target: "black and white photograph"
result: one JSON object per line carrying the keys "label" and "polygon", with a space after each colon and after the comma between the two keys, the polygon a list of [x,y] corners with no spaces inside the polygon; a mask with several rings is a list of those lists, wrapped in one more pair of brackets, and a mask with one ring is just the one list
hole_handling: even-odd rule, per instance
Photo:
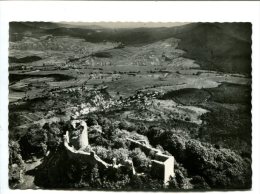
{"label": "black and white photograph", "polygon": [[8,69],[9,77],[8,132],[9,163],[8,168],[10,189],[37,189],[111,191],[200,191],[249,190],[252,186],[252,161],[251,84],[252,24],[248,22],[211,23],[195,22],[67,22],[18,22],[9,22],[9,38]]}

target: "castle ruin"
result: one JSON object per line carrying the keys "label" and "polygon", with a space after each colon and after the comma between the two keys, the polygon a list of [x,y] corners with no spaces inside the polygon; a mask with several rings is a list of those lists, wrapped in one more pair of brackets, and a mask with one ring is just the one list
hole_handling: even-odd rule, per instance
{"label": "castle ruin", "polygon": [[148,155],[152,152],[156,155],[152,161],[151,172],[152,177],[157,178],[161,180],[163,180],[164,184],[167,185],[170,178],[175,176],[174,169],[174,158],[175,157],[162,154],[161,150],[152,147],[144,140],[134,140],[130,138],[127,138],[127,140],[131,142],[133,145],[134,146],[140,148],[144,153]]}
{"label": "castle ruin", "polygon": [[160,153],[156,153],[155,158],[152,162],[151,174],[152,176],[160,179],[163,180],[164,184],[166,184],[167,185],[171,177],[174,177],[174,157],[172,156],[168,156]]}
{"label": "castle ruin", "polygon": [[71,122],[72,130],[70,131],[66,131],[66,133],[64,136],[64,146],[67,152],[67,154],[70,159],[78,161],[78,162],[83,164],[85,163],[89,164],[93,166],[97,164],[100,167],[117,169],[126,167],[131,169],[132,175],[136,174],[135,167],[134,169],[133,163],[130,159],[125,161],[121,164],[116,164],[116,159],[114,159],[112,164],[110,164],[104,161],[93,151],[91,149],[89,146],[88,137],[88,130],[87,125],[85,121],[79,120],[74,120]]}
{"label": "castle ruin", "polygon": [[82,150],[86,149],[89,144],[88,139],[88,129],[87,125],[84,121],[80,120],[74,120],[71,122],[72,130],[70,130],[68,136],[69,134],[69,141],[73,147],[77,150]]}
{"label": "castle ruin", "polygon": [[[113,159],[112,165],[104,161],[89,147],[88,136],[88,129],[87,125],[84,121],[80,120],[73,120],[71,123],[72,128],[70,131],[66,131],[66,133],[64,136],[64,146],[67,152],[69,159],[76,160],[81,163],[87,163],[94,166],[96,164],[101,167],[117,169],[127,167],[131,169],[131,172],[134,176],[136,173],[132,160],[127,160],[120,164],[116,164],[116,158]],[[152,160],[151,171],[151,175],[155,178],[159,179],[163,181],[166,186],[170,178],[175,176],[174,171],[174,157],[163,154],[161,151],[152,147],[144,140],[136,140],[129,138],[126,139],[131,142],[132,146],[140,148],[144,153],[148,155],[153,152],[155,158]]]}

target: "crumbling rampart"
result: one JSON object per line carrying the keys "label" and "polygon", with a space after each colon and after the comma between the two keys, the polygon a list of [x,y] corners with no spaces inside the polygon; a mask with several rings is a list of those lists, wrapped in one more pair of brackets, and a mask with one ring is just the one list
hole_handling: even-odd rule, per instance
{"label": "crumbling rampart", "polygon": [[[95,152],[90,149],[88,142],[88,135],[87,126],[85,122],[81,120],[75,120],[71,122],[74,131],[66,131],[66,134],[64,136],[64,146],[66,150],[67,154],[69,158],[83,164],[98,165],[99,167],[108,168],[118,169],[122,167],[130,167],[132,171],[132,174],[136,174],[136,173],[132,160],[127,160],[122,164],[116,164],[116,158],[114,159],[112,165],[102,160]],[[136,140],[129,138],[126,139],[131,142],[132,146],[140,148],[145,154],[150,155],[151,153],[154,155],[154,159],[152,160],[151,171],[151,175],[156,178],[163,180],[164,184],[167,184],[170,179],[170,177],[174,177],[174,157],[163,154],[159,149],[156,149],[150,146],[148,142],[144,140]]]}
{"label": "crumbling rampart", "polygon": [[174,177],[175,176],[174,171],[174,157],[172,156],[165,155],[161,153],[156,153],[155,155],[155,159],[153,160],[152,161],[151,175],[158,178],[163,180],[164,182],[164,184],[168,184],[168,182],[170,179],[170,177]]}
{"label": "crumbling rampart", "polygon": [[156,153],[160,153],[161,151],[157,149],[152,147],[149,145],[148,144],[145,140],[136,140],[129,138],[127,138],[128,142],[129,140],[133,146],[133,147],[137,147],[141,149],[146,155],[148,155],[152,152]]}
{"label": "crumbling rampart", "polygon": [[[85,122],[81,120],[75,120],[71,122],[73,129],[79,129],[78,133],[72,137],[69,135],[74,133],[72,132],[66,131],[66,133],[64,136],[64,146],[66,151],[69,158],[83,164],[97,165],[101,167],[117,169],[123,167],[130,167],[133,175],[136,173],[133,164],[131,160],[127,160],[125,161],[121,164],[116,164],[116,159],[114,160],[112,164],[110,164],[102,160],[95,152],[90,149],[90,151],[85,151],[85,149],[89,146],[88,143],[87,126]],[[75,138],[77,137],[78,139]],[[72,139],[73,141],[70,140]]]}
{"label": "crumbling rampart", "polygon": [[144,153],[148,155],[152,153],[152,151],[155,155],[154,160],[152,160],[151,173],[152,176],[159,179],[163,180],[164,184],[167,184],[170,179],[170,177],[174,177],[175,176],[174,171],[174,158],[173,156],[169,156],[161,153],[161,151],[157,149],[150,146],[146,141],[142,140],[134,140],[130,138],[127,138],[127,140],[131,142],[135,147],[139,147]]}
{"label": "crumbling rampart", "polygon": [[106,168],[111,167],[112,165],[105,162],[100,158],[96,155],[94,151],[87,152],[82,150],[77,150],[73,147],[69,145],[70,141],[69,140],[69,135],[68,130],[64,136],[64,145],[67,152],[69,158],[75,160],[76,160],[81,163],[87,163],[93,165],[97,164],[102,166]]}

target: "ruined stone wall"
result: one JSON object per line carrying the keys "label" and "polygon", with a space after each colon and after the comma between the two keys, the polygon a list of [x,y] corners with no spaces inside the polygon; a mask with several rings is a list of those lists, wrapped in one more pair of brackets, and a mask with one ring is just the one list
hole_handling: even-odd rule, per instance
{"label": "ruined stone wall", "polygon": [[164,166],[163,162],[158,161],[154,160],[152,160],[151,175],[152,177],[162,180],[164,180]]}
{"label": "ruined stone wall", "polygon": [[152,173],[155,177],[160,179],[164,181],[164,184],[168,184],[168,182],[170,179],[170,177],[174,177],[175,176],[174,171],[174,158],[173,156],[169,156],[159,153],[157,153],[154,160],[152,160]]}
{"label": "ruined stone wall", "polygon": [[[116,161],[112,164],[107,163],[97,156],[94,151],[85,151],[88,145],[88,135],[87,126],[84,121],[77,120],[72,122],[73,128],[81,132],[73,136],[73,138],[70,137],[70,133],[74,134],[72,132],[69,133],[68,130],[64,136],[64,146],[69,158],[83,164],[97,165],[105,168],[120,169],[118,168],[130,167],[132,170],[132,174],[136,174],[132,161],[127,160],[122,164],[116,164]],[[174,177],[174,157],[165,155],[161,153],[161,151],[150,146],[147,142],[143,141],[134,140],[129,138],[126,139],[131,142],[131,146],[140,148],[146,155],[150,155],[153,151],[156,157],[152,160],[151,175],[159,179],[163,180],[166,185],[169,180],[171,176]],[[73,144],[71,141],[75,141],[78,144]]]}
{"label": "ruined stone wall", "polygon": [[106,168],[112,165],[105,162],[96,155],[95,152],[91,151],[92,152],[81,151],[83,150],[77,150],[69,145],[69,135],[68,131],[67,131],[64,137],[64,146],[70,159],[75,160],[76,160],[81,163],[85,163],[93,165],[97,164],[102,166]]}
{"label": "ruined stone wall", "polygon": [[[88,136],[88,128],[86,122],[82,120],[73,120],[71,123],[71,125],[73,129],[71,130],[69,135],[70,139],[69,139],[72,145],[77,149],[84,150],[89,145]],[[78,134],[74,134],[77,132],[78,132]]]}
{"label": "ruined stone wall", "polygon": [[163,180],[164,184],[167,184],[170,179],[171,175],[173,177],[175,176],[174,171],[174,158],[173,156],[169,156],[161,153],[161,151],[152,147],[141,141],[134,140],[129,138],[127,138],[128,142],[129,140],[133,146],[136,147],[140,148],[146,155],[148,155],[152,152],[156,153],[155,154],[155,158],[152,161],[151,174],[152,176],[161,180]]}
{"label": "ruined stone wall", "polygon": [[170,179],[171,175],[173,177],[175,176],[174,171],[174,159],[172,156],[168,158],[164,163],[164,181],[166,185],[167,183]]}
{"label": "ruined stone wall", "polygon": [[148,155],[152,152],[156,153],[160,153],[161,151],[150,146],[142,143],[138,141],[128,138],[126,139],[129,141],[130,141],[133,147],[137,147],[141,149],[146,155]]}
{"label": "ruined stone wall", "polygon": [[64,146],[68,155],[69,158],[83,164],[89,164],[94,166],[96,164],[100,167],[116,169],[127,167],[129,167],[131,170],[132,174],[135,174],[136,172],[132,162],[133,161],[127,160],[122,164],[111,164],[107,163],[104,161],[98,156],[97,156],[95,152],[93,151],[88,152],[80,150],[77,150],[69,145],[69,135],[68,130],[64,136]]}

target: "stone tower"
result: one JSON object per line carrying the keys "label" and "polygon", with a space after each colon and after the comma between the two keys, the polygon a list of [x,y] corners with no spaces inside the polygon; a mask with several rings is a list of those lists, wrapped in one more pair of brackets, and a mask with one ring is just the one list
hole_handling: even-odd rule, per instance
{"label": "stone tower", "polygon": [[152,176],[161,180],[163,180],[164,184],[167,185],[169,180],[170,180],[170,177],[174,177],[175,176],[174,171],[174,157],[172,156],[168,156],[160,153],[156,153],[155,158],[156,159],[152,160],[152,165],[151,174]]}
{"label": "stone tower", "polygon": [[73,147],[78,150],[83,150],[89,145],[88,136],[88,130],[86,122],[82,120],[74,120],[71,122],[72,128],[72,130],[70,132],[70,141]]}

